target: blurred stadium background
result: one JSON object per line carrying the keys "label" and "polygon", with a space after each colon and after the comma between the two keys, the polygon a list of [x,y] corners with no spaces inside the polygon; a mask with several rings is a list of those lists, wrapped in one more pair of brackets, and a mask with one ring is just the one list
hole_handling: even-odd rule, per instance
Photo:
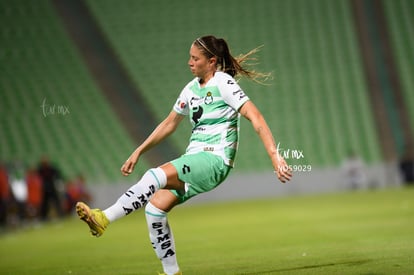
{"label": "blurred stadium background", "polygon": [[197,199],[202,200],[272,196],[310,192],[323,192],[348,189],[343,179],[342,164],[352,151],[363,159],[367,174],[366,186],[398,185],[402,182],[397,163],[406,155],[413,140],[414,110],[414,2],[410,0],[256,0],[165,1],[161,0],[119,1],[101,0],[49,1],[1,0],[0,8],[0,160],[6,163],[21,161],[28,167],[36,166],[42,155],[48,155],[68,179],[84,173],[97,206],[104,207],[132,183],[148,168],[163,163],[184,152],[191,129],[186,123],[167,141],[142,159],[137,172],[129,178],[121,177],[119,167],[133,150],[170,111],[180,91],[192,77],[187,67],[188,51],[193,40],[202,35],[213,34],[228,41],[234,56],[261,45],[258,69],[273,72],[274,78],[270,85],[258,85],[242,79],[241,86],[263,112],[284,153],[301,152],[300,156],[289,155],[288,162],[311,171],[296,172],[290,185],[278,185],[263,146],[247,121],[242,122],[240,150],[233,173],[225,184],[216,190]]}

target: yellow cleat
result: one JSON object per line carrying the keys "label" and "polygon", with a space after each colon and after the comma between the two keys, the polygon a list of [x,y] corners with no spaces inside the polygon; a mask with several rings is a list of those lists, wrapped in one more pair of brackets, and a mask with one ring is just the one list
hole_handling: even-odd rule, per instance
{"label": "yellow cleat", "polygon": [[76,205],[76,210],[77,214],[80,218],[82,220],[88,225],[93,236],[100,237],[104,232],[109,223],[109,221],[103,212],[99,209],[93,209],[91,210],[86,204],[82,202],[78,202]]}
{"label": "yellow cleat", "polygon": [[[173,275],[182,275],[182,273],[183,272],[179,271],[178,272]],[[168,275],[164,273],[163,273],[159,273],[159,275]]]}

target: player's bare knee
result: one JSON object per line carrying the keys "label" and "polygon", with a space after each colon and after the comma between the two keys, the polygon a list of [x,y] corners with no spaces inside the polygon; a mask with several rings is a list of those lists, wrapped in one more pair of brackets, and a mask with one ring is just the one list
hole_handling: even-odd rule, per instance
{"label": "player's bare knee", "polygon": [[167,190],[158,190],[151,199],[150,203],[157,208],[166,212],[169,212],[174,206],[178,204],[179,200],[178,199],[171,191]]}

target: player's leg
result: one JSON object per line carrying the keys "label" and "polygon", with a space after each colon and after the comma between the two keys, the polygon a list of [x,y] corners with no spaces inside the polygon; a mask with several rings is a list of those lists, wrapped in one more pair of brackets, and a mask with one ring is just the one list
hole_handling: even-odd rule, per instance
{"label": "player's leg", "polygon": [[164,189],[184,189],[184,183],[178,180],[176,170],[171,164],[167,163],[157,168],[148,170],[143,176],[139,182],[129,188],[118,200],[115,204],[105,210],[104,213],[111,222],[145,206],[150,200],[157,190]]}
{"label": "player's leg", "polygon": [[44,190],[43,195],[43,196],[41,204],[40,215],[42,220],[47,220],[48,216],[50,200],[50,192],[45,192]]}
{"label": "player's leg", "polygon": [[176,254],[175,243],[172,230],[169,225],[167,214],[175,205],[179,203],[179,199],[169,190],[158,190],[145,208],[145,213],[151,242],[157,256],[160,260],[163,266],[164,274],[181,274],[177,261]]}
{"label": "player's leg", "polygon": [[164,188],[181,190],[179,189],[184,189],[184,183],[178,180],[176,171],[174,167],[167,163],[161,167],[149,169],[136,184],[130,187],[113,205],[102,211],[98,209],[90,209],[85,203],[79,202],[76,206],[76,210],[80,218],[88,224],[93,235],[98,237],[102,235],[109,223],[114,221],[128,214],[145,206],[157,191]]}
{"label": "player's leg", "polygon": [[178,203],[182,203],[195,196],[201,193],[207,192],[213,189],[225,179],[231,169],[225,166],[221,158],[205,152],[197,154],[186,155],[174,160],[170,164],[161,167],[172,175],[171,180],[175,179],[185,183],[184,188],[171,190],[159,190],[152,198],[145,208],[145,212],[151,241],[156,254],[162,263],[165,274],[181,274],[177,262],[174,237],[168,221],[167,213]]}

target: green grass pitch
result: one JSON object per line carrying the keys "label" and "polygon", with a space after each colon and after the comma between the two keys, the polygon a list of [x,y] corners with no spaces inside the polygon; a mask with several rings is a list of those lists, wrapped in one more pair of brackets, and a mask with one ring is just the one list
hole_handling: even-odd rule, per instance
{"label": "green grass pitch", "polygon": [[[179,262],[184,274],[414,274],[414,188],[393,188],[391,189],[269,199],[263,200],[180,206],[170,214],[170,222],[175,235]],[[74,217],[36,227],[0,234],[0,274],[157,274],[161,266],[150,245],[144,216],[142,210],[112,224],[101,238],[91,237],[85,224]]]}

